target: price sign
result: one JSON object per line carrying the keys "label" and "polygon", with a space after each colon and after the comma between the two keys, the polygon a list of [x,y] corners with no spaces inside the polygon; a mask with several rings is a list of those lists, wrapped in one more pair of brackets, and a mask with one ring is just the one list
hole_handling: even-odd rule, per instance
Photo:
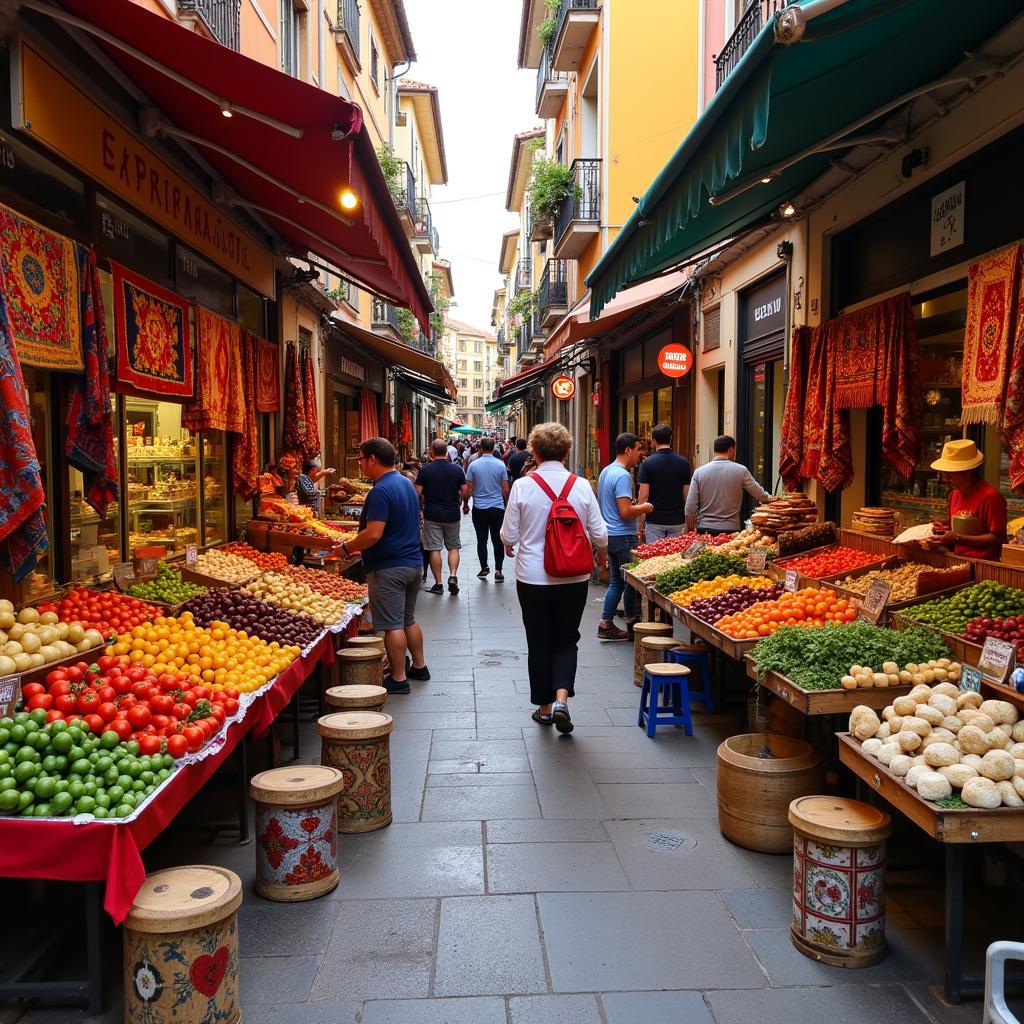
{"label": "price sign", "polygon": [[891,593],[891,586],[889,582],[881,579],[873,580],[858,612],[859,617],[876,624],[880,619]]}
{"label": "price sign", "polygon": [[746,566],[748,571],[757,574],[763,573],[766,566],[768,552],[763,548],[755,548],[750,549],[746,558]]}
{"label": "price sign", "polygon": [[134,566],[130,563],[118,563],[112,570],[114,582],[119,589],[124,590],[135,581]]}
{"label": "price sign", "polygon": [[157,559],[153,557],[146,557],[140,560],[141,575],[144,577],[154,577],[157,572]]}
{"label": "price sign", "polygon": [[978,668],[982,675],[1000,683],[1004,683],[1014,667],[1016,658],[1016,648],[1013,643],[989,637],[984,642]]}
{"label": "price sign", "polygon": [[197,546],[194,544],[187,544],[185,551],[185,562],[188,567],[195,567],[197,560]]}
{"label": "price sign", "polygon": [[13,717],[20,694],[20,677],[16,675],[11,675],[0,678],[0,718]]}
{"label": "price sign", "polygon": [[959,684],[960,692],[969,692],[980,693],[980,686],[982,675],[979,669],[972,666],[964,665],[961,668],[961,674]]}
{"label": "price sign", "polygon": [[702,552],[707,545],[705,541],[698,540],[693,542],[684,552],[684,560],[689,560],[695,557]]}
{"label": "price sign", "polygon": [[785,572],[784,583],[784,590],[791,592],[795,592],[798,588],[799,574],[798,570],[788,570]]}

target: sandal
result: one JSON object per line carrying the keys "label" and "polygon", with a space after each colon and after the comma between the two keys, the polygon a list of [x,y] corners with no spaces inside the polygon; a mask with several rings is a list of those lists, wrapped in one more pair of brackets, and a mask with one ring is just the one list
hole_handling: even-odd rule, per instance
{"label": "sandal", "polygon": [[553,721],[553,718],[551,714],[544,715],[538,709],[533,711],[531,718],[540,725],[551,725]]}

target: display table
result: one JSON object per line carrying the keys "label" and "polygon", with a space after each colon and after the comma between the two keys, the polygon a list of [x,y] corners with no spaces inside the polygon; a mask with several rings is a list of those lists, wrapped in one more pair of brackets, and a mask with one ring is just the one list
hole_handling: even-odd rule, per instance
{"label": "display table", "polygon": [[654,604],[651,596],[654,592],[653,585],[637,576],[627,569],[621,569],[622,575],[625,583],[636,591],[640,600],[640,621],[660,621],[663,617],[656,614]]}

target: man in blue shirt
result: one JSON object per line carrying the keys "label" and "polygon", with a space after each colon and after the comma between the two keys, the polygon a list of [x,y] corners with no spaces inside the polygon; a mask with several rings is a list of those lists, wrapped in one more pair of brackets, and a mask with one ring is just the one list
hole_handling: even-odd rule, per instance
{"label": "man in blue shirt", "polygon": [[480,454],[470,463],[466,472],[467,486],[467,496],[463,509],[464,513],[469,511],[468,498],[473,496],[472,519],[476,533],[478,556],[481,568],[477,578],[485,578],[489,573],[487,545],[489,534],[494,555],[496,582],[504,582],[502,569],[505,551],[500,536],[510,485],[505,465],[494,454],[495,442],[493,437],[484,437],[480,442]]}
{"label": "man in blue shirt", "polygon": [[[616,439],[616,459],[602,470],[598,484],[598,499],[602,517],[607,527],[609,538],[608,548],[609,582],[597,635],[600,640],[615,641],[628,640],[632,633],[632,627],[638,619],[637,596],[635,590],[626,587],[621,571],[623,566],[632,560],[632,553],[637,543],[637,529],[636,520],[654,509],[650,503],[633,504],[633,482],[631,472],[638,462],[641,454],[639,439],[635,433],[620,433]],[[614,625],[613,619],[621,597],[624,601],[627,630],[623,631]]]}
{"label": "man in blue shirt", "polygon": [[[383,684],[390,694],[410,693],[407,675],[419,680],[430,680],[430,674],[425,662],[423,634],[415,619],[415,605],[421,582],[422,558],[420,543],[420,501],[413,483],[395,469],[396,450],[385,438],[373,438],[362,442],[358,461],[363,474],[375,483],[366,497],[360,519],[360,530],[352,540],[340,545],[345,556],[361,551],[367,577],[370,608],[375,630],[383,631],[390,670]],[[406,650],[411,654],[411,667],[406,671]]]}
{"label": "man in blue shirt", "polygon": [[507,466],[511,483],[523,476],[524,467],[530,456],[527,450],[527,442],[525,438],[517,438],[514,443],[515,449],[509,456],[507,462]]}

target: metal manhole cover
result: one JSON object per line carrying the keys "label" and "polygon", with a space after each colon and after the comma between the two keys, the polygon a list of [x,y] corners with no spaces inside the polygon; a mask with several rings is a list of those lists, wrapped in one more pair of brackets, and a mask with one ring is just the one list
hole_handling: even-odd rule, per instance
{"label": "metal manhole cover", "polygon": [[642,832],[637,835],[636,840],[637,845],[651,852],[666,853],[681,853],[695,848],[696,840],[682,833],[668,830],[658,830]]}

